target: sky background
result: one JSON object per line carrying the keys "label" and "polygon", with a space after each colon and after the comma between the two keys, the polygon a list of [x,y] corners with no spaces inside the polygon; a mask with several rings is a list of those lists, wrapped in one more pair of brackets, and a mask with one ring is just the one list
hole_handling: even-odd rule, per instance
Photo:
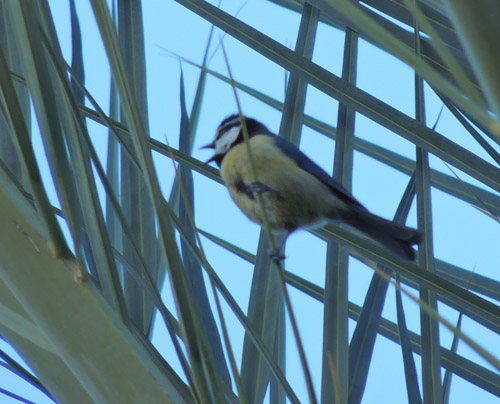
{"label": "sky background", "polygon": [[[143,3],[147,66],[150,132],[152,137],[177,147],[180,117],[179,91],[181,65],[183,70],[189,111],[191,107],[200,70],[169,56],[169,51],[201,64],[211,25],[173,1],[148,0]],[[489,277],[497,278],[500,259],[498,224],[467,204],[433,189],[434,247],[436,257]],[[256,252],[260,231],[258,226],[248,221],[233,203],[224,187],[195,173],[195,213],[198,226],[251,252]],[[357,86],[408,115],[414,116],[414,74],[409,67],[365,41],[360,39]],[[370,211],[391,219],[410,178],[355,151],[354,160],[353,193]],[[285,70],[226,35],[224,40],[234,79],[283,102],[285,91]],[[363,403],[407,402],[400,346],[378,336]],[[301,16],[266,1],[223,1],[221,8],[293,49]],[[109,69],[91,9],[87,1],[76,1],[83,34],[83,44],[87,87],[103,109],[109,110]],[[212,140],[216,128],[222,119],[237,111],[231,87],[209,75],[193,155],[203,161],[210,157],[210,151],[198,149]],[[316,389],[320,392],[323,305],[291,289],[291,296]],[[286,269],[320,286],[324,286],[326,244],[305,231],[298,231],[288,239]],[[252,266],[204,240],[210,262],[245,311],[247,306],[252,276]],[[337,74],[341,75],[344,35],[342,31],[319,24],[313,61]],[[357,113],[355,135],[414,160],[415,146]],[[335,142],[307,128],[303,128],[300,148],[328,172],[332,171]],[[338,103],[310,86],[307,93],[306,113],[336,127]],[[435,130],[490,162],[488,157],[445,109]],[[353,259],[349,274],[349,299],[361,306],[373,273],[371,269]],[[279,130],[281,116],[279,112],[240,92],[243,112],[263,122],[274,132]],[[69,6],[64,0],[52,0],[51,7],[66,61],[71,61]],[[483,403],[493,403],[499,400],[454,376],[450,403],[468,403],[472,400]],[[0,367],[0,385],[39,403],[52,402]],[[287,374],[300,398],[307,402],[303,381],[296,357],[296,348],[291,337],[287,342]],[[500,342],[500,337],[464,318],[464,330],[493,353]],[[154,156],[162,188],[168,197],[173,178],[172,162],[164,157]],[[241,359],[243,329],[226,306],[226,316],[237,360]],[[175,366],[176,358],[163,327],[160,323],[154,334],[153,341],[158,350]],[[216,45],[224,33],[216,29],[210,53],[210,69],[228,74],[221,51]],[[426,110],[428,126],[434,125],[441,108],[440,100],[426,87]],[[96,124],[89,122],[94,144],[105,162],[107,131]],[[408,328],[419,331],[418,307],[404,298]],[[395,321],[394,289],[390,286],[383,316]],[[448,175],[453,175],[442,161],[430,156],[431,167]],[[48,171],[35,125],[34,138],[42,169]],[[440,312],[454,323],[458,313],[440,304]],[[442,346],[451,346],[451,336],[448,331],[441,331]],[[458,352],[476,361],[476,356],[460,343]],[[461,178],[482,187],[480,183],[455,169]],[[408,220],[408,225],[417,226],[414,206]],[[173,307],[167,284],[163,293],[169,307]],[[58,205],[52,184],[46,182],[54,204]],[[0,348],[14,355],[8,346],[0,340]],[[0,395],[0,403],[18,402]],[[414,356],[419,368],[419,356]],[[350,331],[355,328],[351,320]]]}

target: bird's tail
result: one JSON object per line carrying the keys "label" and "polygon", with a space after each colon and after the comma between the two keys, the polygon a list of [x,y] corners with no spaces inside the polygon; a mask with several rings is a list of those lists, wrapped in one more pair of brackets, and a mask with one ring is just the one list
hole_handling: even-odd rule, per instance
{"label": "bird's tail", "polygon": [[412,261],[415,260],[415,251],[411,246],[420,244],[423,240],[423,236],[421,232],[413,228],[398,224],[373,214],[365,210],[361,210],[355,209],[349,217],[347,223],[369,236],[383,245],[391,251],[401,257]]}

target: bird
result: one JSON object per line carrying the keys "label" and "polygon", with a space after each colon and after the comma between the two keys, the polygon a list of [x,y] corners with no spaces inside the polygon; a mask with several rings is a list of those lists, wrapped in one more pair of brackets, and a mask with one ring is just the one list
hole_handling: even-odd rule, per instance
{"label": "bird", "polygon": [[[215,162],[220,169],[221,176],[234,202],[250,220],[260,225],[264,223],[263,207],[272,231],[285,232],[286,237],[297,229],[318,227],[330,221],[348,224],[371,238],[399,257],[414,262],[416,255],[413,246],[421,243],[423,239],[422,233],[416,229],[396,223],[369,212],[347,189],[302,152],[298,147],[272,132],[258,120],[234,113],[223,120],[216,130],[214,141],[201,148],[214,149],[214,154],[206,163]],[[253,157],[253,166],[246,146],[242,122],[244,122],[248,136],[248,141]],[[259,199],[263,200],[263,206],[259,203]],[[261,193],[262,199],[256,196]]]}

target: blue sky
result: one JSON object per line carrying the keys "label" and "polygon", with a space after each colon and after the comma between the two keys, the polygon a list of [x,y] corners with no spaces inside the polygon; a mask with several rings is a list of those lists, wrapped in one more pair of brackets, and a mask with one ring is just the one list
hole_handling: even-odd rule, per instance
{"label": "blue sky", "polygon": [[[180,120],[179,100],[180,72],[179,61],[169,56],[165,49],[201,64],[210,26],[200,18],[174,2],[149,0],[143,2],[151,136],[176,147]],[[433,189],[432,196],[434,218],[435,256],[487,276],[498,278],[496,271],[500,257],[498,224],[467,204]],[[195,211],[198,226],[255,254],[260,229],[244,217],[231,201],[224,187],[195,174]],[[357,86],[413,117],[413,70],[361,39],[359,46],[359,68]],[[387,218],[392,217],[409,178],[356,151],[354,158],[353,194],[371,210]],[[406,402],[400,347],[379,336],[376,343],[373,363],[363,403]],[[281,101],[285,91],[285,71],[226,35],[224,40],[235,79]],[[87,87],[103,108],[107,110],[109,94],[109,70],[90,7],[87,2],[77,1],[83,33]],[[238,17],[285,45],[294,48],[300,17],[265,0],[244,3]],[[232,88],[209,76],[193,155],[204,161],[211,155],[198,147],[211,141],[216,127],[222,119],[236,110]],[[291,295],[317,392],[320,388],[323,306],[291,289]],[[304,230],[291,235],[287,247],[286,268],[320,286],[324,285],[326,245]],[[244,310],[247,306],[253,267],[206,241],[209,260]],[[313,60],[340,76],[344,33],[320,23]],[[358,114],[356,120],[356,136],[414,159],[414,145]],[[332,172],[334,142],[304,127],[300,148],[328,171]],[[309,87],[305,113],[336,126],[338,102]],[[441,133],[489,161],[486,155],[445,109],[436,128]],[[282,114],[240,92],[244,113],[262,121],[273,131],[278,131]],[[349,277],[349,297],[361,306],[373,271],[353,259]],[[61,0],[52,0],[51,6],[65,56],[70,62],[69,6]],[[472,397],[482,403],[497,402],[494,397],[455,377],[450,402],[469,403]],[[287,372],[300,398],[307,400],[292,338],[287,342]],[[34,392],[25,393],[26,385],[0,368],[0,387],[7,387],[39,403],[52,402]],[[494,352],[500,338],[477,324],[465,321],[464,330]],[[225,310],[237,359],[241,358],[243,331],[230,311]],[[156,156],[157,170],[166,196],[173,178],[172,165],[168,159]],[[199,74],[195,67],[182,63],[189,109],[192,102]],[[161,324],[154,335],[154,344],[174,364],[176,360]],[[441,107],[439,99],[426,87],[427,120],[433,126]],[[91,123],[93,140],[104,160],[106,148],[106,131]],[[419,330],[418,307],[404,299],[409,328]],[[394,292],[390,287],[384,313],[385,318],[395,321]],[[227,72],[220,48],[212,59],[209,67],[223,74]],[[224,1],[221,7],[233,15],[240,9],[242,2]],[[440,159],[430,157],[432,168],[453,175]],[[456,322],[456,311],[444,308],[443,313],[451,322]],[[443,330],[441,334],[443,346],[451,345],[451,334]],[[475,360],[475,355],[461,345],[458,352]],[[417,225],[414,207],[407,223]],[[45,167],[41,146],[37,142],[41,166]],[[172,307],[167,284],[163,294]],[[460,172],[460,178],[481,185]],[[16,402],[0,396],[0,403]],[[215,43],[223,34],[216,29]],[[0,349],[9,349],[0,343]]]}

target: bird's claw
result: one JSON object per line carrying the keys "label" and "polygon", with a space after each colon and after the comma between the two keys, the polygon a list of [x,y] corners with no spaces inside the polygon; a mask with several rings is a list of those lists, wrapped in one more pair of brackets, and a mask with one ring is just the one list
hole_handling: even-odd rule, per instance
{"label": "bird's claw", "polygon": [[278,264],[282,263],[280,262],[286,259],[286,257],[283,253],[282,255],[281,251],[278,249],[275,250],[270,252],[270,257],[273,262],[277,264]]}
{"label": "bird's claw", "polygon": [[275,192],[279,192],[278,191],[270,187],[269,186],[258,181],[257,181],[250,183],[248,186],[249,191],[253,192],[254,193]]}

